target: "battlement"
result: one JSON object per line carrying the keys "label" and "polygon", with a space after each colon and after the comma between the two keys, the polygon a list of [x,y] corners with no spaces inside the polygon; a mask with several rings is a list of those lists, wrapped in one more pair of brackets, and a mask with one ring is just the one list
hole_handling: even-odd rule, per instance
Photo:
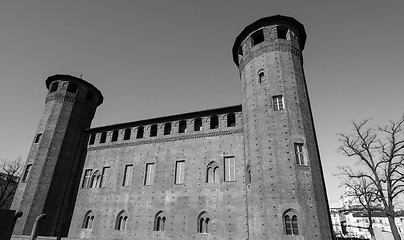
{"label": "battlement", "polygon": [[198,134],[208,134],[217,133],[225,131],[230,131],[242,128],[242,110],[241,105],[227,107],[207,110],[162,117],[151,119],[94,128],[86,130],[89,135],[89,148],[103,146],[107,146],[124,143],[135,142],[140,142],[161,139],[166,139],[174,137],[183,137]]}

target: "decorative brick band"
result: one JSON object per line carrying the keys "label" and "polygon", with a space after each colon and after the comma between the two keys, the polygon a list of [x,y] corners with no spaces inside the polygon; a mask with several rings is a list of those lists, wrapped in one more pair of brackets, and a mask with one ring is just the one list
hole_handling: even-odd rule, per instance
{"label": "decorative brick band", "polygon": [[238,128],[240,129],[235,129],[223,131],[205,133],[201,133],[195,134],[175,136],[161,139],[151,139],[136,141],[137,142],[119,143],[100,146],[88,147],[87,151],[92,151],[96,150],[112,148],[123,147],[140,145],[147,144],[151,144],[167,142],[171,142],[181,140],[200,138],[207,137],[213,137],[217,136],[226,135],[238,134],[243,132],[243,128]]}
{"label": "decorative brick band", "polygon": [[58,94],[53,94],[55,95],[51,95],[46,98],[45,104],[49,101],[55,100],[58,101],[63,101],[71,103],[74,103],[75,99],[70,97]]}

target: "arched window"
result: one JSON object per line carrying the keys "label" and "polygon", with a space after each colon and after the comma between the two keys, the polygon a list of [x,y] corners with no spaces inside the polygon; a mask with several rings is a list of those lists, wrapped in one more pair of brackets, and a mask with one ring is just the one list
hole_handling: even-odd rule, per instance
{"label": "arched window", "polygon": [[91,188],[95,188],[99,187],[100,174],[98,170],[94,172],[91,179]]}
{"label": "arched window", "polygon": [[289,209],[284,213],[283,218],[285,233],[287,235],[299,235],[298,224],[297,213],[293,209]]}
{"label": "arched window", "polygon": [[212,162],[208,164],[206,171],[206,181],[207,183],[211,183],[220,182],[220,176],[219,167],[217,163],[218,162],[213,161]]}
{"label": "arched window", "polygon": [[163,231],[165,230],[165,226],[166,218],[165,213],[163,211],[159,211],[156,215],[154,221],[154,231]]}
{"label": "arched window", "polygon": [[89,211],[85,214],[83,221],[83,223],[82,227],[85,229],[92,229],[94,220],[94,215],[92,211],[91,210]]}
{"label": "arched window", "polygon": [[265,79],[265,74],[263,70],[262,70],[258,72],[259,83],[262,83]]}
{"label": "arched window", "polygon": [[211,221],[210,217],[206,211],[202,211],[198,216],[197,223],[197,232],[200,233],[209,233],[209,229],[210,229],[209,225]]}
{"label": "arched window", "polygon": [[128,218],[127,213],[125,211],[121,211],[117,216],[115,226],[115,230],[125,231],[126,229]]}

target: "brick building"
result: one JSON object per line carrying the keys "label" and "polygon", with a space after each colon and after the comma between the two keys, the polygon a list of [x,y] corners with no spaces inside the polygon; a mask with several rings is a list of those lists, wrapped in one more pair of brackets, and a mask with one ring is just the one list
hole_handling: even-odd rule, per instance
{"label": "brick building", "polygon": [[25,214],[18,221],[13,235],[28,235],[36,217],[43,212],[49,215],[39,229],[39,235],[73,238],[122,239],[314,239],[322,240],[331,239],[332,231],[323,176],[304,74],[302,52],[307,37],[303,25],[292,18],[278,15],[260,19],[246,27],[237,37],[232,50],[234,63],[238,66],[242,84],[243,101],[241,105],[181,114],[94,128],[89,128],[96,109],[104,101],[101,92],[91,84],[79,78],[67,75],[53,75],[46,80],[46,85],[49,90],[43,114],[28,157],[25,173],[14,198],[12,209],[22,210]]}

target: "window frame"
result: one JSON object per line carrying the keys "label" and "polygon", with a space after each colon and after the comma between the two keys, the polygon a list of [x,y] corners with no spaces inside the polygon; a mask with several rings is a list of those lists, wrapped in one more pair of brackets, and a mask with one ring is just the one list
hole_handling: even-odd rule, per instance
{"label": "window frame", "polygon": [[156,169],[155,163],[146,163],[145,173],[144,184],[146,186],[152,186],[154,185],[155,175],[155,167]]}
{"label": "window frame", "polygon": [[285,109],[284,96],[282,95],[276,95],[272,97],[273,101],[272,100],[273,104],[273,107],[274,111],[280,111]]}
{"label": "window frame", "polygon": [[126,164],[124,170],[122,185],[122,187],[127,187],[131,186],[132,182],[133,170],[133,164]]}
{"label": "window frame", "polygon": [[227,156],[223,158],[224,160],[224,181],[227,182],[235,182],[236,180],[236,166],[235,157],[233,156]]}
{"label": "window frame", "polygon": [[175,175],[174,184],[179,185],[181,185],[185,183],[185,170],[186,172],[185,160],[178,160],[180,161],[176,161],[175,170]]}

